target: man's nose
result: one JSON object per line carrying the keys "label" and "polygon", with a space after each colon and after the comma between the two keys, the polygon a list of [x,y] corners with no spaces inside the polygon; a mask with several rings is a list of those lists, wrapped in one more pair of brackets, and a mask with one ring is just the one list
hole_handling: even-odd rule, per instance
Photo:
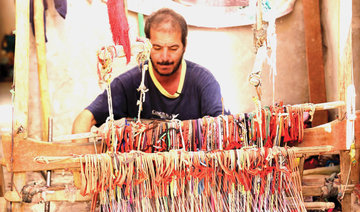
{"label": "man's nose", "polygon": [[168,48],[163,48],[161,54],[161,59],[163,60],[167,60],[169,56],[168,54],[169,54]]}

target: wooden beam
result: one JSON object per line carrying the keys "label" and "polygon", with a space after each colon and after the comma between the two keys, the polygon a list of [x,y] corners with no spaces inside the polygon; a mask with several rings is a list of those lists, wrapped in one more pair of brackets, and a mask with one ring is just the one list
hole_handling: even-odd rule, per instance
{"label": "wooden beam", "polygon": [[[322,186],[323,187],[325,186],[323,185],[313,185],[309,186],[302,186],[302,192],[303,196],[315,196],[320,197],[318,196],[323,196]],[[346,189],[345,193],[349,194],[353,191],[354,187],[354,185],[348,185],[348,187]],[[339,189],[341,187],[338,185],[334,185],[335,188]]]}
{"label": "wooden beam", "polygon": [[44,22],[44,9],[43,0],[34,0],[34,21],[35,29],[36,51],[37,58],[38,76],[39,86],[40,92],[41,114],[41,121],[42,125],[41,130],[42,140],[48,140],[48,119],[50,115],[50,100],[48,86],[48,78],[46,64],[46,47],[45,43]]}
{"label": "wooden beam", "polygon": [[[51,191],[51,189],[47,189],[48,192],[44,191],[44,192],[37,194],[39,195],[43,195],[45,196],[47,201],[55,202],[64,201],[71,201],[78,202],[91,201],[91,197],[89,195],[83,196],[80,194],[80,190],[76,190],[75,192],[71,193],[69,191],[63,190]],[[7,201],[16,202],[21,202],[22,200],[18,193],[15,191],[9,191],[7,192],[6,192],[4,197]],[[42,198],[36,198],[40,200]]]}
{"label": "wooden beam", "polygon": [[[49,170],[69,168],[80,168],[80,156],[87,154],[95,154],[95,148],[93,143],[83,143],[79,144],[75,143],[65,143],[67,144],[51,143],[38,141],[19,139],[15,139],[14,144],[14,157],[13,168],[14,172],[38,171],[45,170]],[[330,146],[317,146],[313,147],[292,147],[298,156],[305,154],[319,154],[331,151],[332,147]],[[4,135],[2,139],[4,154],[7,166],[9,169],[11,154],[7,151],[11,146],[11,137]],[[46,161],[52,160],[52,159],[56,158],[57,162],[46,163]],[[95,147],[99,151],[101,149],[99,142]],[[35,158],[39,159],[35,162]],[[44,161],[41,163],[38,161]]]}
{"label": "wooden beam", "polygon": [[[333,151],[346,150],[346,120],[335,120],[331,122],[316,127],[305,129],[303,142],[296,145],[296,146],[301,147],[319,146],[330,145],[334,147]],[[360,111],[356,111],[355,130],[355,141],[359,144],[360,138]]]}
{"label": "wooden beam", "polygon": [[304,170],[303,173],[304,176],[309,175],[327,174],[329,175],[335,172],[335,173],[339,173],[340,171],[340,166],[338,165],[334,166],[324,167],[320,167],[311,169]]}
{"label": "wooden beam", "polygon": [[[91,197],[87,195],[88,196],[83,196],[81,195],[79,190],[77,190],[72,194],[68,194],[68,192],[64,190],[58,190],[60,191],[43,192],[43,193],[46,198],[46,200],[53,202],[64,201],[70,201],[71,198],[74,202],[78,202],[91,201]],[[334,208],[334,203],[328,202],[305,202],[304,204],[307,210],[317,210]],[[16,191],[9,192],[11,191],[7,192],[6,191],[5,198],[8,201],[17,202],[21,202],[21,199]],[[305,189],[305,190],[316,189],[314,190],[318,190],[322,189],[318,186],[318,187],[313,186],[315,187],[310,187]],[[319,195],[313,195],[316,196],[321,196],[320,192]],[[42,196],[42,193],[37,194]]]}
{"label": "wooden beam", "polygon": [[[66,168],[75,168],[79,166],[77,163],[61,164],[39,164],[33,161],[36,156],[67,156],[73,155],[92,154],[96,152],[92,143],[80,144],[75,144],[69,143],[65,144],[59,143],[50,143],[38,141],[34,141],[27,139],[15,138],[14,143],[14,172],[29,171],[48,170]],[[305,129],[304,141],[296,147],[305,147],[324,146],[333,144],[335,148],[330,151],[336,151],[340,149],[345,149],[345,139],[342,140],[338,138],[345,138],[345,132],[346,120],[341,121],[337,120],[330,123],[313,128]],[[2,139],[3,148],[7,166],[9,170],[11,155],[11,137],[8,135],[4,135]],[[360,139],[360,110],[357,113],[357,118],[355,122],[355,133],[357,139]],[[317,151],[312,153],[307,152],[301,153],[306,155],[313,154],[321,154]],[[100,144],[97,145],[97,150],[100,150]]]}
{"label": "wooden beam", "polygon": [[0,197],[0,211],[3,211],[4,212],[8,210],[7,206],[7,202],[5,198],[4,197]]}
{"label": "wooden beam", "polygon": [[[29,51],[30,27],[29,20],[30,2],[27,0],[16,0],[15,5],[16,5],[16,9],[15,13],[16,17],[16,30],[14,66],[14,77],[15,93],[14,97],[13,132],[14,137],[27,137],[28,115],[28,108],[29,86]],[[25,185],[26,179],[26,173],[20,173],[14,174],[11,166],[9,170],[11,173],[11,191],[14,185],[16,189],[20,189]],[[12,205],[12,211],[25,211],[22,203],[17,203]],[[10,153],[10,162],[12,158],[12,150],[15,148],[10,148],[9,155]]]}
{"label": "wooden beam", "polygon": [[[340,151],[340,171],[341,169],[340,176],[340,181],[342,186],[345,187],[349,187],[349,185],[354,184],[358,184],[358,180],[356,180],[360,174],[356,171],[358,170],[356,166],[353,166],[350,162],[350,158],[349,151],[347,150],[342,150],[344,151]],[[342,209],[342,211],[352,211],[351,206],[351,193],[349,193],[345,192],[343,197],[341,201]],[[356,163],[359,164],[359,162]]]}
{"label": "wooden beam", "polygon": [[[24,186],[25,186],[26,182],[26,173],[24,172],[20,173],[18,173],[14,174],[13,183],[14,183],[15,191],[21,191]],[[12,210],[15,211],[24,211],[24,206],[22,202],[18,203],[16,203],[12,204]]]}
{"label": "wooden beam", "polygon": [[306,209],[309,210],[320,210],[322,211],[328,209],[335,208],[335,203],[331,202],[305,202],[304,204]]}
{"label": "wooden beam", "polygon": [[24,131],[23,137],[27,137],[28,111],[29,84],[29,31],[30,27],[29,20],[29,14],[30,4],[28,0],[16,0],[16,33],[15,46],[14,69],[14,82],[15,86],[14,107],[15,124],[14,128],[15,132]]}
{"label": "wooden beam", "polygon": [[[351,104],[347,97],[347,91],[350,85],[354,83],[353,74],[353,66],[352,43],[352,1],[341,1],[341,3],[338,3],[338,14],[335,14],[337,18],[338,23],[338,38],[337,42],[338,46],[338,53],[337,57],[338,61],[338,70],[337,75],[338,79],[338,92],[339,100],[347,103],[345,104]],[[342,185],[345,185],[353,183],[355,184],[359,183],[360,173],[359,161],[359,149],[356,149],[356,153],[354,157],[358,159],[353,165],[351,162],[351,158],[348,149],[340,152],[341,182]],[[351,194],[345,194],[341,202],[343,212],[353,211],[351,201]],[[339,117],[342,118],[346,117],[346,108],[342,107],[339,111]],[[359,146],[360,143],[358,139],[355,139],[355,146]],[[355,138],[358,138],[359,136],[355,129]],[[356,121],[355,123],[355,127],[356,129]]]}
{"label": "wooden beam", "polygon": [[[0,197],[3,197],[5,193],[5,189],[6,187],[4,179],[4,176],[3,169],[4,168],[0,167]],[[0,208],[1,210],[1,206]]]}
{"label": "wooden beam", "polygon": [[[13,167],[13,172],[39,171],[48,170],[71,168],[75,168],[80,167],[77,162],[63,164],[59,163],[39,164],[33,160],[38,156],[67,156],[76,155],[91,154],[95,154],[95,148],[93,143],[88,143],[80,144],[70,143],[64,144],[43,142],[39,141],[34,141],[26,139],[15,138],[14,142]],[[11,155],[9,150],[11,149],[11,137],[8,135],[3,135],[1,139],[4,151],[4,155],[6,162],[8,170],[10,170],[11,162],[10,164]],[[100,151],[100,144],[97,144],[97,150]]]}
{"label": "wooden beam", "polygon": [[[322,43],[322,36],[320,18],[320,11],[319,0],[303,0],[303,11],[304,17],[305,37],[306,61],[307,64],[308,76],[309,98],[311,103],[315,103],[326,102],[327,100],[326,96],[325,77],[323,58]],[[328,121],[328,111],[318,111],[314,117],[313,126],[315,126],[329,122]]]}

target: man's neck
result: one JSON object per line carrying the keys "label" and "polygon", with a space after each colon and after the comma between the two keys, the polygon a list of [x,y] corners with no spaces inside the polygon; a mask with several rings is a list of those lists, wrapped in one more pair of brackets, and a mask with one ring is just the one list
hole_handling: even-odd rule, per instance
{"label": "man's neck", "polygon": [[156,78],[164,89],[170,94],[172,95],[175,94],[178,89],[179,83],[180,81],[182,65],[180,65],[177,71],[171,75],[169,76],[161,76],[160,74],[155,71],[154,70],[154,74]]}

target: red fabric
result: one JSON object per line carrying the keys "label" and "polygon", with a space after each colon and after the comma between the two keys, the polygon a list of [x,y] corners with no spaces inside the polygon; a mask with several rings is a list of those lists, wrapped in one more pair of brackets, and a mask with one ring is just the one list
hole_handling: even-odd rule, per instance
{"label": "red fabric", "polygon": [[127,59],[127,63],[129,63],[131,58],[131,50],[128,32],[129,30],[129,26],[127,18],[125,9],[124,0],[108,0],[107,3],[108,13],[110,26],[111,28],[113,40],[116,45],[122,45]]}

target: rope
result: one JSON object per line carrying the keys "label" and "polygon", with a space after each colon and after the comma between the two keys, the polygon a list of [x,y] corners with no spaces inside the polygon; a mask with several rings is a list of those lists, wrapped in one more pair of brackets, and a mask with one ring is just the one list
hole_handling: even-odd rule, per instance
{"label": "rope", "polygon": [[145,79],[145,73],[148,68],[148,65],[145,65],[145,62],[149,60],[150,56],[150,51],[152,47],[151,43],[150,43],[149,39],[144,39],[140,40],[139,41],[143,42],[143,46],[142,50],[137,56],[137,61],[139,65],[139,68],[141,68],[142,75],[142,79],[138,89],[136,90],[140,92],[140,96],[138,102],[137,100],[138,110],[138,122],[140,122],[140,119],[142,108],[143,110],[142,103],[145,102],[145,94],[148,90],[145,85],[144,83]]}

